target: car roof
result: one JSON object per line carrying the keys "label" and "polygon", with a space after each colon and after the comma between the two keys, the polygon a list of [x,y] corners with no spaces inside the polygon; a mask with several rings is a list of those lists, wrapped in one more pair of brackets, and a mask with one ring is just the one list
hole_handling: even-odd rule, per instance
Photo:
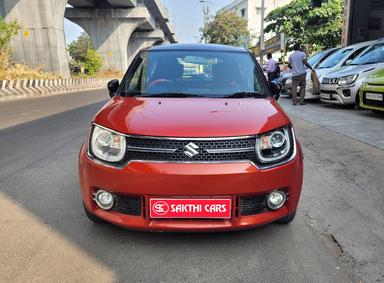
{"label": "car roof", "polygon": [[372,45],[376,43],[376,41],[374,40],[372,41],[367,41],[358,43],[351,45],[349,45],[342,48],[345,49],[352,48],[354,49],[358,49],[362,47],[367,47]]}
{"label": "car roof", "polygon": [[382,38],[381,38],[375,41],[375,43],[383,43],[384,41],[384,37]]}
{"label": "car roof", "polygon": [[175,44],[166,44],[153,46],[145,50],[151,51],[158,50],[164,51],[171,50],[183,51],[181,50],[190,50],[209,51],[217,51],[238,52],[247,52],[247,49],[246,49],[242,47],[236,47],[224,45],[214,44],[203,44],[183,43],[179,43]]}

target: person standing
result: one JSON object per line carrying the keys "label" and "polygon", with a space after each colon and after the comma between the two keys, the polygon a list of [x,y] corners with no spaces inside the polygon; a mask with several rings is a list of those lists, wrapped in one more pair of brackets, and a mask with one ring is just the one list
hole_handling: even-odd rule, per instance
{"label": "person standing", "polygon": [[276,70],[277,68],[276,63],[272,57],[272,54],[270,53],[268,53],[267,56],[268,61],[267,66],[267,70],[266,68],[268,79],[268,81],[271,85],[271,83],[276,77]]}
{"label": "person standing", "polygon": [[294,52],[289,57],[288,63],[288,67],[292,70],[292,88],[291,92],[292,92],[293,105],[297,105],[297,88],[300,83],[300,98],[299,105],[305,105],[306,77],[307,73],[305,67],[306,67],[314,71],[307,61],[307,57],[305,52],[301,51],[300,44],[295,43],[294,48]]}

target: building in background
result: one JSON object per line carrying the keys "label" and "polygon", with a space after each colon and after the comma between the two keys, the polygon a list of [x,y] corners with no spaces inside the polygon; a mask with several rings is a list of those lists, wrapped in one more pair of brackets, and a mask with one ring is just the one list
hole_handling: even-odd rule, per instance
{"label": "building in background", "polygon": [[344,23],[343,36],[342,41],[343,45],[352,44],[365,41],[378,39],[384,37],[384,0],[345,0]]}
{"label": "building in background", "polygon": [[[251,45],[256,45],[260,36],[262,8],[261,7],[262,0],[236,0],[224,7],[219,11],[231,11],[235,12],[239,16],[245,18],[248,22],[248,29],[253,37]],[[265,4],[265,17],[270,12],[276,8],[283,6],[291,2],[293,0],[264,0]],[[269,39],[267,35],[265,39]],[[268,36],[271,37],[271,35]]]}

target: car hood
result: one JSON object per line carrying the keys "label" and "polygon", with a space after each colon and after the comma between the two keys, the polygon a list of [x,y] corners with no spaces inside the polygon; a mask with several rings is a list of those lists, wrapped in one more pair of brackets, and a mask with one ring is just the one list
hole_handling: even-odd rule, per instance
{"label": "car hood", "polygon": [[289,124],[290,120],[275,100],[269,98],[263,99],[220,99],[198,98],[146,98],[124,97],[113,97],[96,115],[94,119],[95,123],[122,133],[135,135],[181,137],[217,137],[251,135],[266,132]]}
{"label": "car hood", "polygon": [[325,75],[322,77],[329,78],[337,78],[352,75],[358,74],[364,77],[364,73],[369,72],[377,68],[378,64],[366,64],[368,65],[363,65],[349,66],[341,68]]}
{"label": "car hood", "polygon": [[377,85],[384,85],[384,69],[381,70],[377,72],[376,72],[368,77],[366,81],[368,84]]}
{"label": "car hood", "polygon": [[319,79],[319,80],[323,79],[321,78],[326,75],[336,69],[333,67],[331,68],[327,68],[315,69],[317,76]]}

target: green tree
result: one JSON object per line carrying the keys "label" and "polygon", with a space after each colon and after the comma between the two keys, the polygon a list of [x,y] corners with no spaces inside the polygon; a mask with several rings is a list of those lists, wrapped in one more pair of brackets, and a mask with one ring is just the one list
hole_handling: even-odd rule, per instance
{"label": "green tree", "polygon": [[234,12],[226,11],[217,13],[210,22],[206,23],[203,28],[200,29],[202,34],[201,39],[208,43],[222,44],[226,45],[239,46],[248,46],[251,38],[250,34],[247,27],[247,22],[244,18],[237,16]]}
{"label": "green tree", "polygon": [[70,66],[72,70],[76,69],[80,69],[80,70],[84,69],[87,74],[93,75],[99,71],[102,65],[103,61],[103,57],[99,54],[93,49],[93,45],[88,35],[83,32],[77,39],[68,45],[68,51],[71,58]]}
{"label": "green tree", "polygon": [[311,8],[311,0],[293,0],[292,2],[282,7],[277,8],[268,14],[266,18],[268,24],[265,29],[265,32],[285,33],[288,39],[288,48],[290,49],[295,43],[299,43],[303,45],[307,52],[311,52],[336,46],[341,43],[343,7],[344,0],[329,0],[322,4],[321,8]]}
{"label": "green tree", "polygon": [[8,47],[12,37],[17,34],[20,29],[20,25],[18,24],[16,20],[8,23],[4,21],[4,19],[0,17],[0,49],[5,51]]}
{"label": "green tree", "polygon": [[88,49],[87,52],[84,63],[85,63],[85,69],[88,70],[88,74],[91,75],[92,75],[98,72],[102,66],[103,61],[103,57],[93,49]]}
{"label": "green tree", "polygon": [[84,32],[74,41],[72,42],[68,45],[68,51],[71,58],[76,61],[84,61],[86,57],[87,53],[88,50],[93,48],[93,45],[88,35]]}
{"label": "green tree", "polygon": [[20,29],[20,27],[16,20],[12,22],[7,23],[0,16],[0,76],[3,77],[6,71],[9,67],[10,49],[9,45],[11,40],[13,36],[17,34]]}

